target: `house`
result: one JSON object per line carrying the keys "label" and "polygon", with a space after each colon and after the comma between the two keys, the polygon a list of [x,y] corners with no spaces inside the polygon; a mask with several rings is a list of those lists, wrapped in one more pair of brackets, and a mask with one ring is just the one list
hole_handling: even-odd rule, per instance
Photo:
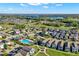
{"label": "house", "polygon": [[4,48],[3,44],[0,44],[0,49],[4,49]]}
{"label": "house", "polygon": [[11,34],[15,35],[13,34],[20,34],[21,31],[18,29],[13,29],[11,33]]}
{"label": "house", "polygon": [[70,30],[69,35],[69,39],[74,40],[72,41],[78,40],[79,33],[75,30]]}
{"label": "house", "polygon": [[53,37],[55,37],[57,33],[57,31],[54,31],[52,34]]}
{"label": "house", "polygon": [[3,43],[7,43],[9,41],[5,40],[0,41]]}
{"label": "house", "polygon": [[20,31],[18,30],[16,30],[16,34],[20,34]]}
{"label": "house", "polygon": [[4,44],[8,42],[9,41],[4,40],[0,40],[0,49],[4,49]]}
{"label": "house", "polygon": [[37,40],[36,44],[38,45],[42,45],[42,40]]}
{"label": "house", "polygon": [[20,52],[18,51],[22,49],[22,47],[18,47],[16,48],[15,48],[7,54],[9,55],[7,56],[13,56],[18,54]]}
{"label": "house", "polygon": [[60,34],[61,33],[57,33],[55,37],[58,39],[60,39],[60,36],[59,38]]}
{"label": "house", "polygon": [[[20,53],[18,53],[14,56],[24,56]],[[11,55],[12,57],[12,54],[8,55],[10,56]]]}
{"label": "house", "polygon": [[78,51],[79,53],[79,44],[77,44]]}
{"label": "house", "polygon": [[19,52],[15,55],[17,56],[18,55],[25,56],[30,55],[31,56],[35,51],[35,49],[31,47],[27,46],[23,46],[25,47],[22,47],[21,51],[20,49]]}
{"label": "house", "polygon": [[43,32],[39,32],[38,35],[43,37],[44,35],[45,37],[45,33]]}
{"label": "house", "polygon": [[57,46],[56,41],[53,41],[51,44],[51,48],[57,49],[56,48]]}
{"label": "house", "polygon": [[0,38],[6,38],[6,33],[4,32],[0,32]]}
{"label": "house", "polygon": [[70,51],[73,52],[77,52],[78,50],[75,44],[76,43],[71,43],[70,47]]}
{"label": "house", "polygon": [[65,39],[66,33],[66,31],[65,30],[61,30],[60,32],[60,36],[58,36],[62,39]]}
{"label": "house", "polygon": [[49,45],[49,41],[50,41],[49,39],[47,42],[46,40],[45,46],[47,47]]}
{"label": "house", "polygon": [[79,36],[78,38],[79,34],[78,31],[75,29],[70,29],[69,31],[65,30],[61,30],[53,29],[52,30],[48,30],[48,32],[53,38],[65,40],[67,39],[71,39],[73,41],[78,40]]}
{"label": "house", "polygon": [[63,45],[63,51],[68,51],[66,52],[70,51],[70,49],[68,45],[68,42],[65,42]]}
{"label": "house", "polygon": [[9,34],[14,35],[15,35],[15,31],[10,31]]}
{"label": "house", "polygon": [[48,40],[47,44],[45,45],[50,48],[51,48],[52,40]]}
{"label": "house", "polygon": [[57,44],[57,45],[56,49],[59,50],[63,50],[63,47],[61,45],[62,42],[60,40]]}
{"label": "house", "polygon": [[3,38],[3,33],[0,32],[0,39]]}
{"label": "house", "polygon": [[74,35],[74,39],[77,40],[78,40],[78,35],[79,37],[78,33],[75,33]]}
{"label": "house", "polygon": [[45,47],[47,40],[43,40],[42,43],[43,47],[44,45]]}
{"label": "house", "polygon": [[27,52],[21,49],[16,55],[17,56],[26,56],[27,54]]}

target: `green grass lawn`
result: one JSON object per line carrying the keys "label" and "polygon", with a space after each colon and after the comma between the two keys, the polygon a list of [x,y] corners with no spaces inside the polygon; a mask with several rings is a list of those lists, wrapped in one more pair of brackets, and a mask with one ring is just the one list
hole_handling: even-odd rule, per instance
{"label": "green grass lawn", "polygon": [[72,28],[73,27],[67,27],[63,26],[57,27],[53,26],[49,26],[41,24],[36,24],[38,25],[33,25],[31,26],[38,27],[44,27],[54,29],[59,29],[68,30]]}
{"label": "green grass lawn", "polygon": [[46,54],[40,52],[41,53],[39,53],[35,56],[46,56]]}
{"label": "green grass lawn", "polygon": [[47,50],[47,54],[51,56],[79,56],[79,54],[72,53],[68,52],[59,51],[57,50],[48,48]]}
{"label": "green grass lawn", "polygon": [[[72,28],[72,27],[61,26],[57,27],[53,26],[49,26],[42,24],[38,23],[38,24],[31,23],[29,24],[30,23],[26,24],[26,26],[28,29],[30,25],[32,27],[38,27],[36,28],[44,27],[53,29],[57,29],[68,30]],[[28,26],[28,25],[29,25],[29,26]]]}

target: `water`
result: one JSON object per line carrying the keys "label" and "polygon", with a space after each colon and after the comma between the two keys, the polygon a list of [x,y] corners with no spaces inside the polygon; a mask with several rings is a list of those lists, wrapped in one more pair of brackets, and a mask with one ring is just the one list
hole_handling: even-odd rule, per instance
{"label": "water", "polygon": [[25,40],[20,40],[21,43],[26,44],[31,44],[32,41],[28,39],[23,39]]}

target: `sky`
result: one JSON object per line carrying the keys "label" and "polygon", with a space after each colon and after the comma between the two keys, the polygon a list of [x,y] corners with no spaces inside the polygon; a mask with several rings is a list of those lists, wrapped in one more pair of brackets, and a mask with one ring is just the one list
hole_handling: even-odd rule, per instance
{"label": "sky", "polygon": [[3,14],[1,13],[6,14],[4,13],[11,14],[79,14],[79,3],[0,3],[0,13]]}

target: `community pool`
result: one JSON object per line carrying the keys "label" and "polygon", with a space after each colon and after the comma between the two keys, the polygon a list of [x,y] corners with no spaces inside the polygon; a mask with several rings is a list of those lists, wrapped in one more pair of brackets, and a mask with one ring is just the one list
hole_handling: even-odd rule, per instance
{"label": "community pool", "polygon": [[27,39],[20,40],[21,43],[26,44],[31,44],[32,42],[33,41],[28,39]]}

